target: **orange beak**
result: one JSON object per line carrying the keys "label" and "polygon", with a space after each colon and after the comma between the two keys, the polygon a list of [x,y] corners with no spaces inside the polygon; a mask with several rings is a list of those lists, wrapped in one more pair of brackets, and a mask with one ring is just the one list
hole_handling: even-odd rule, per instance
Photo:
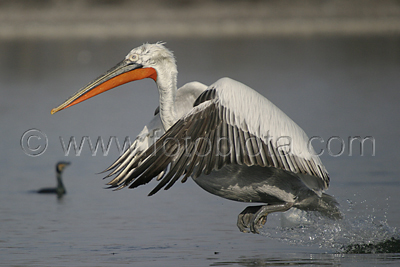
{"label": "orange beak", "polygon": [[152,78],[155,82],[157,79],[157,73],[155,69],[151,68],[143,68],[142,65],[125,60],[124,60],[118,64],[114,67],[78,91],[74,94],[58,107],[52,109],[51,114],[53,114],[59,111],[79,103],[97,95],[121,85],[132,81],[139,80],[146,78]]}

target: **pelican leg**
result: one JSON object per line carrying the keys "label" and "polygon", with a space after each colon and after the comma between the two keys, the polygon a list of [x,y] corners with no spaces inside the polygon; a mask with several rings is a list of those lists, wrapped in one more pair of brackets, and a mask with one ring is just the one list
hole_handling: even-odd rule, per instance
{"label": "pelican leg", "polygon": [[248,229],[250,225],[254,218],[254,217],[258,210],[259,210],[264,206],[247,206],[238,216],[237,225],[240,231],[246,233],[250,232],[249,231]]}
{"label": "pelican leg", "polygon": [[289,210],[293,205],[293,203],[286,203],[270,205],[254,206],[250,206],[244,209],[238,216],[237,225],[240,231],[246,233],[250,232],[255,233],[259,233],[258,229],[262,227],[266,223],[268,214],[274,212],[283,212]]}

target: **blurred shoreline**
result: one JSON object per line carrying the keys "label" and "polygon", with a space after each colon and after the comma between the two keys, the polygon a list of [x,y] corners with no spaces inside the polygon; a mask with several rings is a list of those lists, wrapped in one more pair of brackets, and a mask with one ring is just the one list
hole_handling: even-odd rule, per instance
{"label": "blurred shoreline", "polygon": [[102,0],[0,0],[0,36],[1,40],[34,38],[45,39],[138,37],[144,38],[187,37],[255,37],[278,36],[351,35],[400,35],[400,1],[392,0],[338,0],[334,1],[304,0],[287,1],[235,0],[231,1],[223,0],[218,1],[204,0],[168,0],[138,1],[118,0],[114,1]]}

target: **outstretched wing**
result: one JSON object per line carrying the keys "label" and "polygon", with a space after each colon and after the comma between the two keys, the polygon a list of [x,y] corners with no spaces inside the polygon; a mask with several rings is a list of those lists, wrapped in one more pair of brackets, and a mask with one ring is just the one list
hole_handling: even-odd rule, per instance
{"label": "outstretched wing", "polygon": [[128,149],[109,167],[103,172],[106,172],[112,170],[105,178],[110,177],[117,174],[117,176],[111,181],[107,184],[112,184],[118,181],[122,183],[128,178],[127,174],[131,168],[132,164],[138,160],[137,165],[141,165],[140,159],[143,153],[161,137],[165,132],[161,120],[160,115],[157,107],[155,114],[153,118],[143,129]]}
{"label": "outstretched wing", "polygon": [[194,179],[203,174],[208,175],[214,170],[218,170],[228,164],[235,164],[251,166],[273,167],[297,173],[307,174],[315,178],[321,190],[327,188],[329,183],[328,173],[313,149],[309,147],[308,138],[302,129],[268,100],[247,86],[228,78],[222,78],[212,85],[198,97],[194,104],[194,108],[174,124],[166,133],[144,152],[133,159],[122,169],[120,174],[109,183],[111,187],[120,188],[127,186],[133,188],[147,183],[157,176],[160,181],[149,195],[156,193],[162,188],[169,189],[180,177],[184,182],[190,175]]}
{"label": "outstretched wing", "polygon": [[[142,163],[141,158],[142,154],[162,136],[165,132],[159,113],[159,107],[157,107],[154,113],[154,117],[144,128],[129,148],[110,166],[103,172],[112,171],[104,178],[107,178],[116,175],[107,185],[117,185],[125,184],[131,171]],[[207,86],[198,82],[189,82],[184,85],[177,91],[176,100],[179,104],[176,108],[176,112],[181,116],[193,108],[193,103],[201,93],[207,89]],[[161,177],[163,172],[158,175]]]}

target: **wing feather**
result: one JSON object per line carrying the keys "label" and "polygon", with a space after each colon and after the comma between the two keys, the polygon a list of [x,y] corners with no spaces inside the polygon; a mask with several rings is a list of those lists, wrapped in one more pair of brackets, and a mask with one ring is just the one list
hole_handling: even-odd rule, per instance
{"label": "wing feather", "polygon": [[[194,103],[194,108],[176,122],[165,134],[144,151],[137,148],[139,144],[132,145],[131,150],[126,152],[113,164],[106,170],[114,170],[110,175],[117,175],[109,184],[113,187],[121,188],[127,186],[131,188],[150,182],[154,177],[160,180],[156,186],[149,195],[154,194],[163,188],[168,189],[181,178],[183,183],[190,175],[194,180],[201,175],[206,175],[228,164],[235,164],[251,166],[273,167],[297,173],[301,173],[319,179],[316,183],[320,190],[327,188],[329,183],[328,174],[317,156],[307,149],[307,137],[303,131],[281,111],[266,99],[254,91],[235,81],[226,78],[220,80],[199,96]],[[282,135],[292,142],[289,149],[277,141]]]}

